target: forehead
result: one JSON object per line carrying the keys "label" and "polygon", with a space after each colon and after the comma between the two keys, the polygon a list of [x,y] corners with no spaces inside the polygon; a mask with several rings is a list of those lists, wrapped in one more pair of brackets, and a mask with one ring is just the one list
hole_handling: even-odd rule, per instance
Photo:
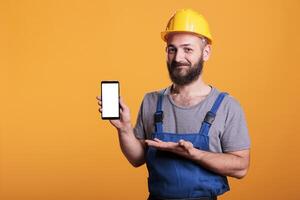
{"label": "forehead", "polygon": [[170,33],[167,38],[167,43],[168,47],[170,45],[178,46],[185,45],[189,44],[187,45],[191,46],[199,46],[201,42],[201,38],[196,35],[191,33],[177,32],[179,33]]}

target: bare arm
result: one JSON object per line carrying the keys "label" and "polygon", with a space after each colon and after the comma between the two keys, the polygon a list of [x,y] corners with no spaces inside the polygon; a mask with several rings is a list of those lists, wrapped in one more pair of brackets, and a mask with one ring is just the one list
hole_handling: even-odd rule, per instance
{"label": "bare arm", "polygon": [[192,152],[189,157],[193,160],[201,165],[206,168],[210,170],[225,176],[229,176],[237,178],[243,178],[246,174],[249,166],[250,154],[249,150],[244,150],[232,152],[224,153],[217,153],[209,152],[193,148],[195,149]]}
{"label": "bare arm", "polygon": [[[136,138],[133,132],[133,129],[131,125],[130,116],[130,112],[128,106],[124,103],[122,98],[120,98],[120,106],[121,104],[120,113],[120,119],[116,120],[110,120],[110,123],[117,129],[119,140],[120,147],[122,151],[122,152],[129,162],[135,167],[142,166],[145,162],[145,144],[144,140],[140,140]],[[102,104],[101,97],[97,97],[95,98],[99,101],[98,102],[99,107],[100,105],[99,112],[102,112]]]}
{"label": "bare arm", "polygon": [[188,141],[181,140],[177,143],[173,142],[164,142],[158,139],[152,140],[146,140],[146,143],[150,146],[155,147],[158,149],[172,152],[178,154],[194,161],[204,167],[214,172],[225,176],[229,176],[237,178],[243,178],[246,174],[249,166],[250,160],[250,151],[246,150],[224,153],[217,153],[209,152],[201,150],[194,148],[192,143]]}
{"label": "bare arm", "polygon": [[138,167],[144,164],[145,162],[145,144],[144,140],[140,140],[136,138],[133,132],[133,130],[130,126],[130,128],[126,130],[120,130],[119,128],[118,132],[120,147],[123,153],[127,159],[134,167]]}

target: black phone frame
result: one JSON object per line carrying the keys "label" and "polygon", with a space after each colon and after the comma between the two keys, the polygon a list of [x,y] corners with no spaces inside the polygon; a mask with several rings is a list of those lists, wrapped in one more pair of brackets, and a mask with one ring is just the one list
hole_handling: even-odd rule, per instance
{"label": "black phone frame", "polygon": [[105,107],[103,106],[102,95],[102,84],[108,84],[117,83],[118,85],[118,92],[119,100],[118,107],[119,105],[118,109],[119,111],[118,113],[118,117],[103,117],[102,112],[101,114],[101,118],[104,120],[119,119],[120,119],[120,85],[119,81],[113,80],[107,80],[105,81],[101,81],[101,95],[102,107]]}

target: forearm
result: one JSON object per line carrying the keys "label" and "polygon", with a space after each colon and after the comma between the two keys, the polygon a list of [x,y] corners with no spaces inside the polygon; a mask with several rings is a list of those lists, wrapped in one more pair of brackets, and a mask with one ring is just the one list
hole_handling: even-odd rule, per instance
{"label": "forearm", "polygon": [[145,158],[144,154],[145,154],[144,146],[141,141],[138,140],[134,135],[132,127],[130,127],[126,129],[128,130],[118,130],[118,132],[120,147],[124,155],[131,164],[135,167],[137,167],[145,163]]}
{"label": "forearm", "polygon": [[246,175],[249,163],[249,160],[245,158],[235,155],[228,153],[217,153],[209,152],[197,149],[194,148],[194,149],[190,155],[190,158],[202,166],[214,172],[225,176],[229,176],[237,178],[242,178]]}

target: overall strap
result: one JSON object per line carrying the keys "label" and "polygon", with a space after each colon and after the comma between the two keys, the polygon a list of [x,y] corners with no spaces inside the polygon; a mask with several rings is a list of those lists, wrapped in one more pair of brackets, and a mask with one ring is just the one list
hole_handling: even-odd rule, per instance
{"label": "overall strap", "polygon": [[203,121],[199,132],[204,134],[208,136],[209,130],[216,116],[217,111],[225,96],[229,94],[225,92],[221,92],[218,96],[212,107],[210,111],[208,111]]}
{"label": "overall strap", "polygon": [[156,132],[162,132],[163,130],[163,112],[162,108],[163,96],[166,89],[164,90],[163,91],[159,93],[157,102],[157,106],[156,111],[154,115],[155,131]]}

